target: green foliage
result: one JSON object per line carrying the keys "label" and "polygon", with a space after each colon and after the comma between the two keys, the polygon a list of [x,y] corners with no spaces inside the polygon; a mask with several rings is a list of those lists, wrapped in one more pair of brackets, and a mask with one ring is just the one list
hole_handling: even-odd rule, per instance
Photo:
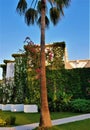
{"label": "green foliage", "polygon": [[16,9],[17,11],[21,16],[22,13],[23,15],[27,7],[27,4],[25,0],[19,0],[18,4]]}
{"label": "green foliage", "polygon": [[[62,69],[56,70],[49,66],[48,68],[47,66],[47,73],[46,71],[47,77],[47,84],[49,107],[51,111],[65,111],[69,110],[69,102],[73,99],[83,98],[86,99],[90,99],[90,68],[76,69],[68,70]],[[37,104],[39,108],[40,106],[40,79],[38,76],[40,72],[40,69],[38,68],[39,64],[37,61],[38,57],[39,58],[39,54],[37,59],[37,57],[36,56],[36,60],[31,63],[34,63],[34,69],[33,67],[31,72],[31,69],[27,67],[26,62],[27,64],[27,59],[24,57],[17,57],[16,59],[16,63],[15,68],[16,66],[15,73],[15,81],[14,79],[15,85],[12,81],[8,81],[6,85],[4,84],[0,84],[0,102],[3,103],[7,103],[8,100],[10,104],[11,103],[18,103],[33,104]],[[32,54],[33,56],[33,51]]]}
{"label": "green foliage", "polygon": [[90,100],[82,99],[76,99],[72,101],[71,100],[70,107],[73,112],[81,112],[85,113],[90,112]]}
{"label": "green foliage", "polygon": [[66,42],[60,42],[62,43],[58,42],[55,42],[57,43],[53,43],[53,48],[52,49],[54,56],[52,64],[52,68],[55,69],[60,70],[58,69],[64,68],[64,63],[63,59],[64,55],[65,43]]}
{"label": "green foliage", "polygon": [[6,125],[10,126],[8,125],[15,125],[15,123],[16,117],[14,116],[9,116],[5,119]]}
{"label": "green foliage", "polygon": [[25,55],[18,55],[20,56],[16,56],[15,59],[16,64],[15,65],[15,70],[14,83],[15,83],[13,97],[14,103],[24,103],[24,101],[26,97],[28,91],[27,82],[27,59]]}
{"label": "green foliage", "polygon": [[90,68],[82,68],[84,69],[79,69],[77,70],[79,75],[80,75],[80,81],[82,88],[82,92],[83,98],[90,99]]}
{"label": "green foliage", "polygon": [[6,124],[5,120],[4,120],[0,118],[0,127],[7,125]]}
{"label": "green foliage", "polygon": [[[28,99],[28,102],[32,104],[32,103],[36,103],[36,104],[40,105],[40,46],[32,44],[29,45],[29,44],[26,46],[24,46],[25,50],[27,50],[27,57],[28,69],[27,73],[28,77],[27,75],[28,79],[27,77],[28,83],[28,91],[27,100],[25,98],[25,102],[27,102]],[[56,43],[52,44],[53,45],[49,47],[51,48],[47,48],[46,46],[46,59],[48,66],[47,64],[47,68],[53,69],[62,68],[64,67],[64,63],[62,61],[64,53],[65,44],[64,42],[58,43],[60,42]],[[58,64],[57,60],[59,60],[60,64]],[[52,55],[53,53],[53,57]]]}
{"label": "green foliage", "polygon": [[[68,7],[70,2],[70,0],[63,0],[65,1],[59,0],[61,1],[56,0],[54,1],[50,0],[46,2],[42,1],[41,0],[37,1],[32,0],[31,5],[30,4],[28,9],[27,6],[27,1],[25,0],[19,0],[19,1],[16,8],[17,12],[21,15],[23,14],[25,17],[25,21],[27,25],[31,25],[31,24],[33,25],[35,23],[39,23],[36,21],[40,21],[40,22],[39,26],[41,23],[40,19],[41,15],[41,10],[44,10],[45,12],[45,16],[47,12],[47,11],[49,8],[50,7],[50,9],[49,13],[51,22],[55,25],[56,25],[64,14],[64,7]],[[47,2],[49,2],[51,6],[52,7],[49,6],[48,6]],[[49,19],[48,17],[48,21],[49,23]]]}
{"label": "green foliage", "polygon": [[50,18],[53,24],[56,25],[58,22],[60,18],[60,10],[58,8],[54,7],[53,6],[50,10]]}
{"label": "green foliage", "polygon": [[[90,91],[89,92],[90,84],[89,80],[90,78],[90,69],[88,68],[84,69],[77,69],[67,70],[63,69],[59,70],[47,70],[47,82],[48,92],[49,106],[51,111],[60,111],[65,110],[63,111],[69,110],[69,104],[70,100],[80,98],[90,98],[90,95],[88,95]],[[87,92],[88,89],[88,94]],[[86,74],[87,72],[87,76]]]}
{"label": "green foliage", "polygon": [[30,74],[29,76],[28,83],[28,91],[29,89],[27,97],[29,104],[37,104],[39,107],[40,103],[40,81],[38,80],[33,79],[32,81]]}
{"label": "green foliage", "polygon": [[12,101],[12,97],[13,93],[14,83],[13,79],[9,79],[9,80],[4,83],[5,82],[0,83],[0,103],[11,103]]}
{"label": "green foliage", "polygon": [[0,127],[5,126],[15,125],[16,117],[14,116],[9,115],[11,116],[6,116],[2,118],[1,116],[0,119]]}
{"label": "green foliage", "polygon": [[30,8],[26,11],[25,16],[25,21],[29,27],[30,24],[34,24],[37,18],[37,12],[34,8]]}
{"label": "green foliage", "polygon": [[3,101],[3,90],[1,82],[0,84],[0,103],[4,102]]}
{"label": "green foliage", "polygon": [[64,79],[62,78],[60,77],[62,77],[61,70],[57,71],[55,70],[51,71],[51,70],[49,71],[48,69],[47,74],[47,83],[48,91],[49,105],[51,111],[61,111],[66,109],[67,111],[67,107],[66,107],[70,101],[70,100],[72,96],[72,94],[67,92],[63,83],[61,83],[65,81],[65,77]]}
{"label": "green foliage", "polygon": [[[46,66],[47,73],[46,71],[47,77],[47,84],[49,107],[51,111],[65,111],[69,109],[68,107],[69,105],[70,100],[75,99],[82,98],[86,99],[90,99],[90,68],[77,69],[67,70],[61,68],[64,68],[63,57],[64,52],[65,44],[64,42],[60,43],[58,42],[51,45],[50,48],[47,48],[46,55],[46,60],[48,63],[47,68]],[[21,54],[17,54],[15,57],[16,64],[15,65],[15,72],[14,83],[10,81],[9,83],[9,81],[5,84],[1,85],[0,83],[0,102],[7,103],[8,100],[10,104],[11,103],[18,103],[35,104],[33,103],[38,104],[39,107],[40,105],[40,47],[36,45],[33,44],[31,45],[26,46],[25,50],[28,50],[27,53]],[[49,57],[52,52],[54,54],[51,61],[51,57]]]}
{"label": "green foliage", "polygon": [[34,44],[29,44],[31,45],[27,45],[23,47],[26,49],[27,56],[28,68],[34,69],[35,72],[35,69],[40,67],[40,47],[39,46]]}

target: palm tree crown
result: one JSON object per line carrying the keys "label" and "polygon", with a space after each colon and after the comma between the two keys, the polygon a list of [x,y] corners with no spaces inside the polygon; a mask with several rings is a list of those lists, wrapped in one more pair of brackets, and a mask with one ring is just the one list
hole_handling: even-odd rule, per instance
{"label": "palm tree crown", "polygon": [[49,8],[50,6],[49,15],[51,17],[49,17],[46,15],[45,17],[46,28],[47,26],[48,28],[49,22],[50,20],[55,26],[61,18],[63,15],[64,17],[64,10],[63,12],[64,7],[68,7],[70,3],[71,0],[46,0],[46,2],[44,3],[42,3],[42,0],[32,0],[28,9],[26,0],[19,0],[18,4],[16,9],[19,14],[22,15],[22,13],[25,17],[25,21],[27,25],[34,24],[36,22],[40,27],[41,23],[41,8],[44,8],[45,7],[46,14],[47,14],[49,13],[47,13],[48,11],[48,7],[46,3],[47,1],[50,5]]}

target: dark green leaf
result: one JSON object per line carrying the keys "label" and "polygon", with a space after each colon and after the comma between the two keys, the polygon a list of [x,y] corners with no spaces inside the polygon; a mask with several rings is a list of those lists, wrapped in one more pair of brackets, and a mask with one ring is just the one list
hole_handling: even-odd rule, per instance
{"label": "dark green leaf", "polygon": [[16,9],[17,11],[20,15],[25,13],[25,12],[27,8],[27,2],[24,0],[19,0],[18,4]]}
{"label": "dark green leaf", "polygon": [[56,25],[58,22],[60,18],[60,13],[59,9],[55,8],[57,7],[52,7],[50,10],[50,18],[53,24]]}
{"label": "dark green leaf", "polygon": [[[49,25],[49,20],[47,16],[45,16],[45,25],[48,29]],[[40,27],[41,25],[41,16],[40,16],[37,23]]]}
{"label": "dark green leaf", "polygon": [[25,22],[28,24],[26,25],[34,24],[38,16],[37,11],[35,9],[31,8],[30,8],[26,11],[25,16]]}

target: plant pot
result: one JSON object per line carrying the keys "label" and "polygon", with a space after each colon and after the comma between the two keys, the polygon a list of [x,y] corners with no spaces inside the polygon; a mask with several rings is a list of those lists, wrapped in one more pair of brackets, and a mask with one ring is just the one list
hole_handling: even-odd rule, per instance
{"label": "plant pot", "polygon": [[11,104],[2,104],[2,111],[11,111]]}
{"label": "plant pot", "polygon": [[24,112],[27,113],[37,113],[38,112],[38,108],[37,105],[24,105]]}
{"label": "plant pot", "polygon": [[24,111],[24,104],[12,104],[11,109],[12,112],[20,112]]}

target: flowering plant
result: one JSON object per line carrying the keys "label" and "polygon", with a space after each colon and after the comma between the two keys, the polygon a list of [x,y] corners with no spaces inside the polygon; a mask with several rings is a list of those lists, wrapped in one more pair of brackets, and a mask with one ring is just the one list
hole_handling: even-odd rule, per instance
{"label": "flowering plant", "polygon": [[46,66],[51,65],[51,63],[52,63],[54,58],[54,54],[52,50],[50,48],[46,48],[45,50],[46,56]]}

